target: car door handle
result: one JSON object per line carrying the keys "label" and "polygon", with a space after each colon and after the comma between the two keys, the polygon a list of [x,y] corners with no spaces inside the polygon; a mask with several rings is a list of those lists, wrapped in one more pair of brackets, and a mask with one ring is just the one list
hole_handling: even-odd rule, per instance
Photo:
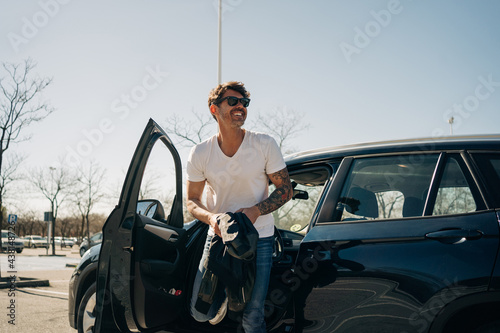
{"label": "car door handle", "polygon": [[179,235],[175,233],[173,233],[169,236],[171,237],[168,239],[169,242],[174,243],[178,240]]}
{"label": "car door handle", "polygon": [[439,241],[443,243],[452,244],[462,243],[467,240],[476,240],[480,239],[483,235],[482,231],[476,230],[454,229],[449,230],[444,230],[428,233],[425,236],[426,238]]}

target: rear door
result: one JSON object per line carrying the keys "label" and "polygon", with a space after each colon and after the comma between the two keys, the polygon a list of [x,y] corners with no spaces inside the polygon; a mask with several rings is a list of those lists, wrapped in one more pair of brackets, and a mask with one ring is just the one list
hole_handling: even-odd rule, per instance
{"label": "rear door", "polygon": [[96,332],[103,332],[101,316],[104,310],[111,309],[116,325],[123,331],[140,331],[159,328],[176,319],[184,306],[184,282],[185,242],[186,234],[183,228],[182,189],[182,170],[180,158],[169,137],[154,121],[150,120],[145,129],[137,147],[125,179],[119,203],[110,215],[103,228],[103,240],[99,259],[96,308],[97,313]]}
{"label": "rear door", "polygon": [[330,189],[317,222],[301,243],[294,284],[297,288],[297,316],[304,332],[425,332],[429,330],[435,317],[445,305],[463,296],[487,290],[498,247],[498,222],[494,210],[487,207],[461,154],[453,153],[408,154],[353,158],[344,160]]}

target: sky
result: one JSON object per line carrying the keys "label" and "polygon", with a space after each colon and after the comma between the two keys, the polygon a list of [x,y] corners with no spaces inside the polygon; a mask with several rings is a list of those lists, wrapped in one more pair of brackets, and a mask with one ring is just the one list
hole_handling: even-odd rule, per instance
{"label": "sky", "polygon": [[[364,142],[450,135],[449,119],[453,117],[453,135],[498,134],[500,121],[500,2],[493,0],[474,1],[396,0],[349,1],[319,0],[222,0],[222,81],[241,80],[250,92],[252,101],[248,111],[248,122],[258,113],[272,115],[279,108],[296,112],[309,127],[292,139],[293,148],[300,150]],[[53,82],[41,96],[56,110],[44,120],[25,129],[31,140],[14,145],[6,154],[16,152],[26,156],[21,169],[56,167],[58,161],[71,165],[71,161],[96,161],[107,170],[109,187],[116,188],[120,186],[138,140],[150,117],[163,126],[172,115],[181,115],[190,120],[193,112],[208,112],[207,94],[217,83],[217,53],[218,23],[217,0],[111,0],[107,1],[60,0],[14,1],[0,0],[0,62],[19,63],[30,57],[37,65],[35,72],[42,77],[53,77]],[[49,206],[35,193],[23,193],[24,189],[17,192],[42,210]],[[118,198],[111,194],[104,210],[117,203]],[[189,149],[179,149],[184,165]]]}

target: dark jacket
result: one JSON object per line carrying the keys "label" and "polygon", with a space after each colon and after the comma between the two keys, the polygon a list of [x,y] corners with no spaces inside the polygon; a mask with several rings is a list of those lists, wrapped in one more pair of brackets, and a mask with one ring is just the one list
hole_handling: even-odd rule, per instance
{"label": "dark jacket", "polygon": [[259,236],[257,231],[246,215],[242,213],[226,213],[218,218],[218,224],[221,231],[222,238],[216,235],[212,238],[210,249],[210,253],[205,264],[207,269],[202,279],[196,307],[199,311],[207,313],[216,295],[220,295],[225,289],[228,300],[228,310],[236,312],[242,311],[251,298],[255,277],[255,259],[258,240]]}

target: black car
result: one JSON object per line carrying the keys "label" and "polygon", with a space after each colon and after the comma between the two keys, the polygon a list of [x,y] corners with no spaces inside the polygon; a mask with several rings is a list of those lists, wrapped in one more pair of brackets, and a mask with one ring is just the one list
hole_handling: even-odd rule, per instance
{"label": "black car", "polygon": [[87,238],[84,238],[80,245],[79,250],[80,256],[84,257],[83,256],[88,249],[97,245],[101,243],[102,241],[102,232],[98,232],[91,236],[90,239],[90,246]]}
{"label": "black car", "polygon": [[[294,199],[274,213],[277,228],[273,268],[266,306],[268,332],[500,332],[500,268],[499,262],[500,184],[500,136],[476,137],[397,141],[348,146],[306,152],[287,157],[286,162],[294,187]],[[189,314],[189,303],[194,276],[200,259],[208,226],[198,221],[183,224],[182,168],[179,156],[165,132],[152,119],[144,131],[131,163],[118,204],[103,227],[103,242],[85,255],[73,274],[70,284],[69,311],[70,324],[81,332],[145,331],[194,332],[241,332],[238,314],[230,313],[218,326],[194,321]],[[163,156],[170,156],[176,173],[165,173],[174,180],[170,199],[162,202],[156,198],[138,200],[150,174],[158,175],[166,164],[160,163],[161,169],[148,168],[156,159],[151,152],[158,147],[167,148]],[[164,183],[158,178],[156,184],[161,188]]]}

